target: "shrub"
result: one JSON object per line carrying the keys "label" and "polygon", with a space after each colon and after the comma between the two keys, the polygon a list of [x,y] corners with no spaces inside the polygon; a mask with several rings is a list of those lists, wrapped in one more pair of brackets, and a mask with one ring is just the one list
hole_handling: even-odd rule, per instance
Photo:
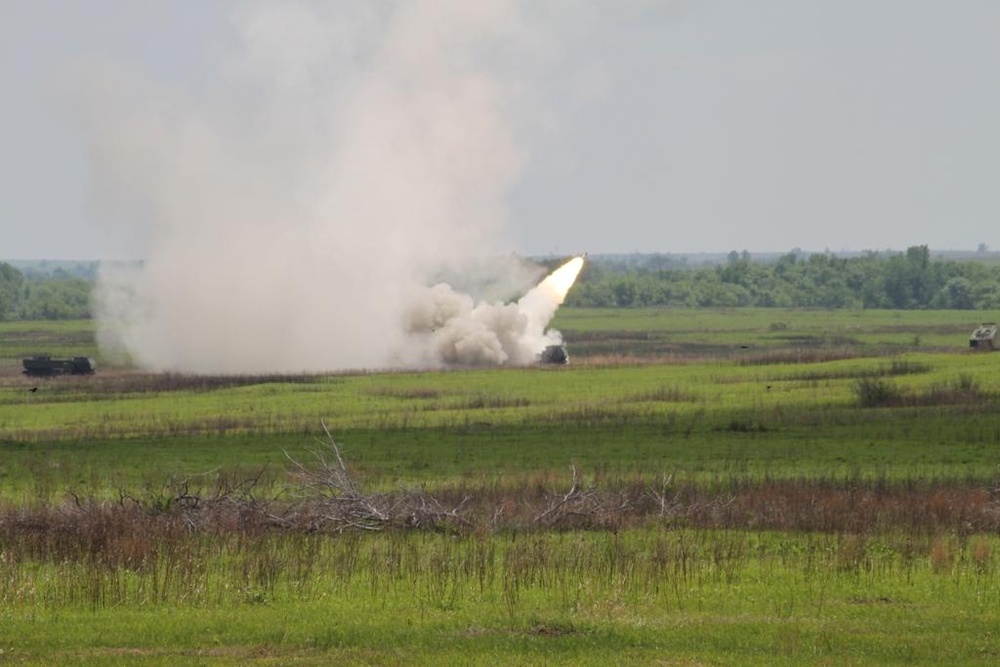
{"label": "shrub", "polygon": [[854,392],[857,397],[861,407],[886,407],[899,404],[903,396],[903,392],[892,382],[877,377],[875,378],[860,378],[854,384]]}

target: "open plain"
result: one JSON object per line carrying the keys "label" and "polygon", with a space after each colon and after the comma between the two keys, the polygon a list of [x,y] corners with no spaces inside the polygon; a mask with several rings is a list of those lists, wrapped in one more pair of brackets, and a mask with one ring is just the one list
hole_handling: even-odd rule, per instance
{"label": "open plain", "polygon": [[[635,310],[562,309],[554,323],[569,343],[570,365],[480,369],[207,376],[143,372],[99,355],[90,322],[0,324],[0,662],[47,664],[244,664],[497,664],[994,664],[1000,657],[1000,398],[996,355],[968,350],[968,334],[978,322],[957,311]],[[37,379],[20,376],[20,357],[40,352],[98,357],[95,376]]]}

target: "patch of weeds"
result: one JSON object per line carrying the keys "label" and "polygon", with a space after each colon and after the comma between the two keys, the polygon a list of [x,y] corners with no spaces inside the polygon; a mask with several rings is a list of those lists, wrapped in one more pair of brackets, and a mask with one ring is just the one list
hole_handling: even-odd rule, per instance
{"label": "patch of weeds", "polygon": [[367,392],[371,395],[381,397],[404,399],[435,399],[440,398],[444,393],[440,390],[435,388],[425,387],[402,388],[386,387],[374,387]]}
{"label": "patch of weeds", "polygon": [[749,420],[734,418],[726,426],[719,430],[723,430],[735,433],[763,433],[769,430],[767,427],[760,423]]}
{"label": "patch of weeds", "polygon": [[517,407],[526,407],[530,405],[530,401],[526,398],[520,397],[498,396],[489,396],[481,394],[477,396],[472,397],[458,405],[456,409],[495,409]]}
{"label": "patch of weeds", "polygon": [[893,360],[888,365],[881,364],[874,368],[864,369],[844,369],[811,371],[794,374],[786,377],[774,378],[779,380],[810,381],[832,380],[854,378],[864,379],[890,377],[927,373],[933,369],[929,364],[904,360]]}
{"label": "patch of weeds", "polygon": [[525,632],[526,634],[543,637],[559,637],[577,634],[581,632],[569,621],[541,621],[536,619]]}
{"label": "patch of weeds", "polygon": [[739,360],[737,364],[741,366],[753,366],[820,363],[862,358],[868,356],[873,356],[873,353],[863,351],[857,348],[847,349],[804,348],[781,349],[748,356]]}
{"label": "patch of weeds", "polygon": [[919,398],[919,404],[924,405],[948,405],[977,402],[989,398],[989,394],[981,390],[977,382],[970,374],[960,374],[955,380],[945,383],[931,385]]}
{"label": "patch of weeds", "polygon": [[923,363],[905,360],[892,360],[888,366],[880,365],[875,371],[877,375],[884,376],[895,376],[917,374],[925,373],[931,371],[931,366],[927,364]]}
{"label": "patch of weeds", "polygon": [[882,407],[952,405],[982,403],[992,398],[991,394],[981,391],[975,379],[969,375],[963,373],[955,381],[944,383],[937,383],[919,392],[909,392],[880,377],[862,377],[854,383],[853,390],[861,407]]}
{"label": "patch of weeds", "polygon": [[632,395],[625,398],[622,402],[694,402],[697,398],[691,393],[683,390],[675,386],[661,386],[648,391]]}
{"label": "patch of weeds", "polygon": [[904,393],[893,382],[876,377],[874,378],[860,378],[854,383],[853,390],[861,407],[889,407],[901,404]]}

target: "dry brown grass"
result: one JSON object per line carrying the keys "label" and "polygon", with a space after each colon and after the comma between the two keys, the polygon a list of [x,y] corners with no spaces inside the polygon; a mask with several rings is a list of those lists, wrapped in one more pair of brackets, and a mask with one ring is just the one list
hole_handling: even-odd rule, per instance
{"label": "dry brown grass", "polygon": [[[926,536],[1000,533],[1000,501],[995,492],[972,483],[920,481],[899,482],[819,479],[757,481],[731,480],[717,485],[619,480],[602,488],[585,485],[577,475],[567,483],[564,475],[535,475],[503,488],[462,484],[430,493],[417,490],[369,493],[341,481],[323,481],[329,471],[297,474],[288,492],[278,497],[260,498],[255,495],[256,477],[237,484],[221,478],[199,489],[182,482],[141,494],[122,493],[117,501],[72,498],[62,503],[0,508],[0,543],[39,556],[44,552],[53,558],[100,558],[135,565],[149,557],[161,543],[182,534],[206,534],[280,532],[341,532],[345,530],[438,530],[476,532],[588,529],[613,531],[644,526],[683,528],[764,530],[869,535],[897,532]],[[947,568],[954,549],[944,537],[930,555],[936,567]],[[993,557],[988,544],[982,541],[972,547],[972,558],[985,563]]]}

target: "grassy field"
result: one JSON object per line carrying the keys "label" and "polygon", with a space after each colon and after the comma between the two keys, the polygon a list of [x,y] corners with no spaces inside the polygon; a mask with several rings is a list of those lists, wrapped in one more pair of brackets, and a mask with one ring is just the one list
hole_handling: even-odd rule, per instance
{"label": "grassy field", "polygon": [[[946,312],[567,310],[558,315],[573,361],[568,367],[448,371],[228,377],[151,374],[102,363],[90,323],[0,323],[0,661],[31,663],[205,663],[520,664],[994,664],[1000,655],[1000,393],[993,355],[968,351],[968,333],[991,314]],[[102,364],[92,377],[33,380],[18,375],[19,356],[38,353],[95,355]]]}
{"label": "grassy field", "polygon": [[98,355],[93,322],[88,320],[75,320],[62,322],[0,322],[0,372],[11,373],[20,371],[20,358],[40,354],[48,354],[56,357]]}
{"label": "grassy field", "polygon": [[827,354],[881,355],[918,350],[953,351],[967,342],[969,334],[983,319],[990,320],[995,315],[966,311],[795,310],[758,308],[722,310],[694,309],[570,309],[559,313],[555,326],[573,342],[572,352],[592,357],[600,354],[674,357],[745,358],[764,353],[791,350],[805,356],[823,351]]}

